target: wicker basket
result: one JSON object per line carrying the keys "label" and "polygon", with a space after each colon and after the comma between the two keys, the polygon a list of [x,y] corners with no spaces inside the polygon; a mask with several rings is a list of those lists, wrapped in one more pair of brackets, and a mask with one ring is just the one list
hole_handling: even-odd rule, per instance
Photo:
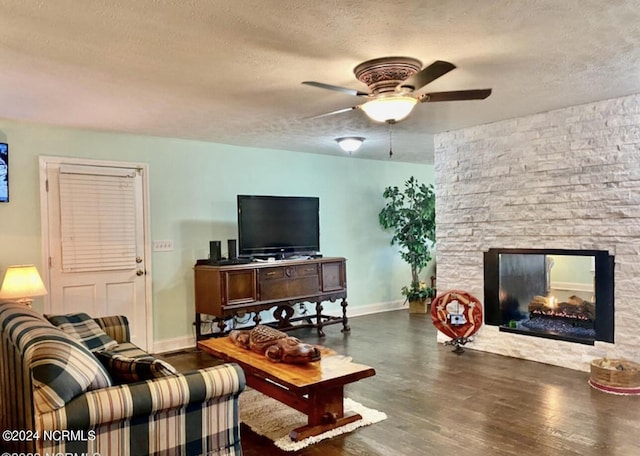
{"label": "wicker basket", "polygon": [[414,301],[409,301],[409,313],[416,314],[425,314],[429,312],[429,307],[431,303],[431,298],[426,298],[426,299]]}
{"label": "wicker basket", "polygon": [[629,388],[633,388],[640,387],[640,364],[625,360],[619,359],[612,359],[602,358],[591,361],[591,372],[590,379],[597,384],[614,387]]}

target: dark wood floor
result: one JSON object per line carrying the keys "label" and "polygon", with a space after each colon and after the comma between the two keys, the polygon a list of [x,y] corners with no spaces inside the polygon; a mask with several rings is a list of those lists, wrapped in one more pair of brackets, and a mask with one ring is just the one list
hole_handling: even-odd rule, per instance
{"label": "dark wood floor", "polygon": [[[352,334],[342,335],[339,325],[326,327],[326,338],[320,340],[313,330],[304,329],[291,333],[307,342],[324,344],[340,353],[352,356],[354,361],[375,367],[378,375],[347,386],[345,395],[388,414],[387,420],[317,444],[295,453],[284,452],[243,426],[241,432],[245,456],[296,455],[322,456],[343,455],[379,455],[383,456],[416,455],[496,455],[629,456],[640,455],[640,397],[616,396],[594,390],[587,383],[588,373],[470,350],[459,356],[451,352],[451,348],[436,343],[436,334],[429,316],[410,314],[403,310],[350,319]],[[187,370],[217,363],[209,354],[190,352],[165,357],[178,369]]]}

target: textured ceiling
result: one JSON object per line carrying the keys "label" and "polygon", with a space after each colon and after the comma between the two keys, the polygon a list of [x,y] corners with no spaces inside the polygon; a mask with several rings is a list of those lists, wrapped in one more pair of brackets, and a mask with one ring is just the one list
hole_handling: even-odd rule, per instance
{"label": "textured ceiling", "polygon": [[342,154],[333,139],[354,134],[368,138],[357,156],[388,160],[389,127],[367,120],[360,110],[318,119],[304,118],[361,103],[362,98],[302,85],[301,81],[312,80],[363,90],[367,88],[353,76],[353,67],[367,59],[395,55],[415,57],[427,65],[438,59],[452,62],[458,67],[420,92],[493,87],[493,95],[482,101],[419,104],[409,118],[393,127],[393,160],[432,163],[434,133],[640,92],[640,1],[564,0],[472,1],[292,0],[154,0],[0,0],[0,118],[99,130],[210,141],[229,144],[327,154]]}

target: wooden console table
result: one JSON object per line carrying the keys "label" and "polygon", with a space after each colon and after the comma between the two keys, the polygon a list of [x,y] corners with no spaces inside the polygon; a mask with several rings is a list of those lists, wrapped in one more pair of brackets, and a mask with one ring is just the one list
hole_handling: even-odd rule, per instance
{"label": "wooden console table", "polygon": [[332,351],[326,348],[322,350],[322,360],[306,364],[296,365],[270,362],[265,356],[236,346],[226,337],[197,342],[198,348],[228,362],[238,363],[245,373],[247,385],[307,415],[307,425],[295,429],[290,432],[291,439],[297,441],[331,430],[362,418],[359,414],[345,414],[343,405],[344,385],[376,375],[374,368],[352,362],[350,358],[337,355]]}
{"label": "wooden console table", "polygon": [[[345,258],[319,258],[304,260],[285,260],[221,266],[205,265],[196,265],[194,269],[195,287],[196,333],[197,341],[208,337],[225,335],[226,321],[232,318],[252,313],[255,325],[261,322],[260,312],[275,307],[274,316],[276,320],[275,326],[282,331],[304,327],[316,327],[320,336],[324,336],[323,327],[330,324],[343,323],[343,331],[349,331],[347,314],[346,263]],[[322,302],[341,299],[342,317],[324,315]],[[220,332],[208,334],[202,334],[202,314],[213,316]],[[301,303],[315,303],[315,314],[294,317],[294,305]]]}

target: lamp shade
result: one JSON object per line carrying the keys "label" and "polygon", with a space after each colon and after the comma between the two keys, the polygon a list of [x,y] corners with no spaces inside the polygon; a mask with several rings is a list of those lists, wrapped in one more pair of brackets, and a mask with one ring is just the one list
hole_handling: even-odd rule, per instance
{"label": "lamp shade", "polygon": [[361,146],[366,138],[360,137],[342,137],[340,138],[336,138],[336,141],[342,150],[349,153],[357,151]]}
{"label": "lamp shade", "polygon": [[31,297],[47,295],[47,291],[37,270],[34,265],[19,265],[15,266],[9,266],[6,271],[0,292],[0,299],[15,300],[29,302]]}
{"label": "lamp shade", "polygon": [[393,95],[387,96],[381,96],[363,104],[361,108],[370,119],[379,122],[396,122],[402,120],[410,114],[417,102],[417,99],[408,95]]}

